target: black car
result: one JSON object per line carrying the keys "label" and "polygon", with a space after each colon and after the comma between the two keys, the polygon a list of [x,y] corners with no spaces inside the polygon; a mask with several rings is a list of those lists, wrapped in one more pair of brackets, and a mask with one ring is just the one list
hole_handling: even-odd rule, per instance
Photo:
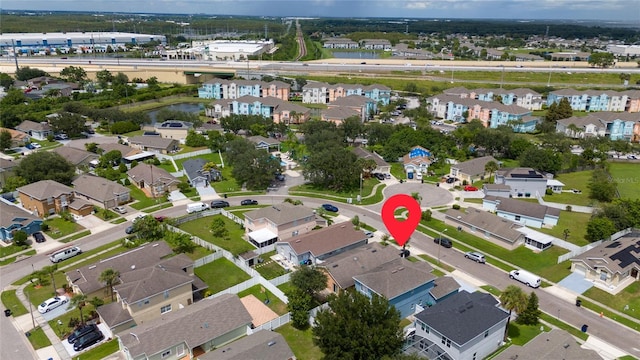
{"label": "black car", "polygon": [[444,237],[442,238],[434,238],[434,243],[440,244],[442,246],[446,248],[450,248],[452,247],[452,243],[450,239]]}
{"label": "black car", "polygon": [[42,243],[46,241],[46,239],[42,233],[40,232],[35,232],[33,235],[34,238],[37,243]]}
{"label": "black car", "polygon": [[246,205],[258,205],[258,201],[250,199],[246,199],[241,201],[241,205],[245,206]]}
{"label": "black car", "polygon": [[447,178],[446,183],[451,184],[459,180],[456,178]]}
{"label": "black car", "polygon": [[333,212],[337,212],[340,210],[337,207],[331,204],[323,204],[322,207],[325,211]]}
{"label": "black car", "polygon": [[88,334],[92,332],[97,332],[98,330],[97,326],[94,324],[90,324],[81,327],[75,330],[68,338],[68,343],[72,344],[76,342],[76,340],[77,340]]}
{"label": "black car", "polygon": [[372,175],[377,178],[377,179],[381,181],[385,180],[385,175],[381,173],[373,173]]}
{"label": "black car", "polygon": [[74,351],[80,351],[86,348],[103,340],[105,336],[99,331],[89,333],[77,339],[74,345]]}
{"label": "black car", "polygon": [[285,175],[281,174],[276,174],[275,176],[276,180],[281,181],[285,181]]}
{"label": "black car", "polygon": [[229,207],[230,205],[227,201],[221,200],[214,200],[216,201],[212,201],[210,205],[211,208],[222,208]]}
{"label": "black car", "polygon": [[128,234],[132,234],[134,232],[134,228],[132,224],[131,226],[130,226],[125,229],[125,233]]}

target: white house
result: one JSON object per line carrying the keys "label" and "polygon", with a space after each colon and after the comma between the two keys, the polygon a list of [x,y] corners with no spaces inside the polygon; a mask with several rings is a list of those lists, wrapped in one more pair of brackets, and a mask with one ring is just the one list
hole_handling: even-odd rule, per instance
{"label": "white house", "polygon": [[560,209],[553,208],[543,205],[515,199],[491,196],[486,196],[483,200],[483,208],[496,213],[500,217],[508,219],[526,226],[541,228],[542,226],[551,227],[557,225],[560,213]]}

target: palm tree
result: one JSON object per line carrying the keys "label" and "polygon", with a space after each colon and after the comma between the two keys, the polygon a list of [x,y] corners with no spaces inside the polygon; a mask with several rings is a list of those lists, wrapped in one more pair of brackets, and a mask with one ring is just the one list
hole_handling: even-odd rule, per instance
{"label": "palm tree", "polygon": [[509,317],[506,325],[504,339],[506,342],[507,338],[510,318],[513,311],[515,311],[517,315],[526,308],[527,304],[527,297],[521,288],[515,285],[509,285],[502,293],[500,296],[500,300],[503,308],[509,311]]}
{"label": "palm tree", "polygon": [[568,229],[564,229],[563,232],[564,240],[566,241],[568,237],[570,234],[570,230]]}
{"label": "palm tree", "polygon": [[57,264],[53,264],[53,265],[46,266],[41,269],[41,272],[51,277],[52,285],[53,285],[54,295],[57,295],[57,291],[55,281],[54,275],[58,268]]}
{"label": "palm tree", "polygon": [[83,325],[84,323],[83,315],[82,310],[86,305],[87,296],[86,295],[81,293],[82,294],[77,294],[72,297],[69,304],[69,308],[76,306],[78,307],[80,314],[80,324]]}
{"label": "palm tree", "polygon": [[120,273],[118,271],[114,270],[111,268],[107,268],[101,273],[99,277],[99,281],[104,282],[108,288],[109,288],[111,297],[111,301],[114,301],[114,291],[113,287],[119,280]]}
{"label": "palm tree", "polygon": [[420,204],[422,199],[422,198],[419,192],[412,192],[411,195],[411,197],[415,200]]}
{"label": "palm tree", "polygon": [[487,162],[485,166],[485,172],[489,172],[490,176],[489,177],[489,181],[493,175],[494,172],[499,169],[499,167],[497,163],[495,161],[491,160],[492,161]]}

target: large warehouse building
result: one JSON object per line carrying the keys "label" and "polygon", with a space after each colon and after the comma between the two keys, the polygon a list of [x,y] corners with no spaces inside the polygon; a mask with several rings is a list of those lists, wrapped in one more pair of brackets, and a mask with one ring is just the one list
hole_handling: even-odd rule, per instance
{"label": "large warehouse building", "polygon": [[17,51],[31,50],[36,52],[54,49],[68,49],[72,48],[103,49],[109,46],[123,46],[127,43],[142,44],[152,41],[159,41],[163,44],[166,44],[166,37],[162,35],[113,32],[61,32],[56,33],[6,33],[0,34],[0,50],[4,52],[11,52],[14,45]]}

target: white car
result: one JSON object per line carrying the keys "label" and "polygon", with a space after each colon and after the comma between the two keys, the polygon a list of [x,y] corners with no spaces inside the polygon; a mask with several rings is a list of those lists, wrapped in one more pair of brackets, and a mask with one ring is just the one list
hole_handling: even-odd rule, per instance
{"label": "white car", "polygon": [[114,208],[114,212],[115,211],[118,213],[123,214],[127,213],[127,211],[125,207],[121,206],[118,206]]}
{"label": "white car", "polygon": [[67,303],[69,300],[66,296],[62,295],[61,296],[57,296],[46,300],[38,306],[38,311],[43,314],[60,306]]}

